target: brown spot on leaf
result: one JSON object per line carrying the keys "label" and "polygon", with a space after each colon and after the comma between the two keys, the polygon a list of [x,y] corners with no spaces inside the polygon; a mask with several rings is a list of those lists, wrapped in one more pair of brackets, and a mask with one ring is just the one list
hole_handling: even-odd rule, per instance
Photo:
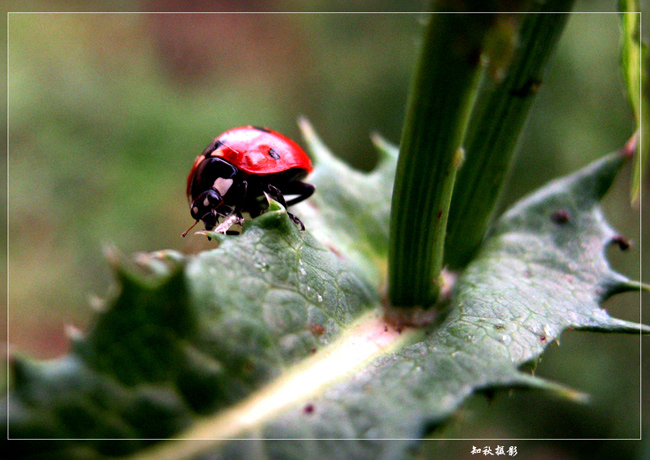
{"label": "brown spot on leaf", "polygon": [[621,235],[616,235],[616,236],[612,238],[612,242],[618,244],[620,250],[624,251],[629,249],[631,244],[629,240],[623,236]]}
{"label": "brown spot on leaf", "polygon": [[303,412],[306,414],[311,414],[315,411],[315,407],[314,404],[310,403],[303,408]]}
{"label": "brown spot on leaf", "polygon": [[568,222],[571,218],[571,216],[569,212],[565,209],[561,209],[554,211],[551,215],[551,220],[556,223],[559,224],[564,224]]}
{"label": "brown spot on leaf", "polygon": [[312,323],[309,327],[311,333],[315,335],[321,335],[325,332],[325,328],[321,325],[316,323]]}

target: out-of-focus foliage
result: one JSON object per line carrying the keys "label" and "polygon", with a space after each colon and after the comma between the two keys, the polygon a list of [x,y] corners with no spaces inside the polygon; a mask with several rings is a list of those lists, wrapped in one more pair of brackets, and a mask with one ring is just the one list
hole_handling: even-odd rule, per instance
{"label": "out-of-focus foliage", "polygon": [[[195,251],[197,242],[178,238],[191,221],[185,196],[185,180],[194,159],[213,138],[232,126],[251,124],[268,126],[299,140],[296,118],[304,113],[327,135],[331,146],[356,165],[368,169],[377,160],[367,135],[376,129],[391,139],[398,139],[409,73],[416,54],[415,38],[420,31],[419,16],[311,15],[158,15],[140,14],[94,15],[12,14],[9,19],[10,188],[11,238],[10,302],[38,323],[30,327],[16,327],[12,342],[44,356],[56,356],[65,346],[61,338],[62,323],[70,321],[70,309],[84,324],[89,294],[104,295],[110,275],[100,256],[103,243],[115,244],[124,252],[147,251],[164,247]],[[29,330],[42,327],[45,344],[30,343]],[[381,48],[375,47],[378,33],[389,34],[395,38]],[[40,318],[44,304],[49,306],[47,318]]]}

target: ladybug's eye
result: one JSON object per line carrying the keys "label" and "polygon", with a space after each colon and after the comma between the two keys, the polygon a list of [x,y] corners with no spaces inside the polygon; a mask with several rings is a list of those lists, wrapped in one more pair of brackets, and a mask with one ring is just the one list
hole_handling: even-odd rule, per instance
{"label": "ladybug's eye", "polygon": [[202,204],[206,207],[216,207],[223,202],[223,198],[221,196],[217,191],[213,190],[206,191],[206,195]]}

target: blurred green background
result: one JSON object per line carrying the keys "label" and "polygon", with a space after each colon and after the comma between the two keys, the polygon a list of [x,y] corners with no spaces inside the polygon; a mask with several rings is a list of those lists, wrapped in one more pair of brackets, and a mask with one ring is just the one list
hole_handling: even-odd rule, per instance
{"label": "blurred green background", "polygon": [[[368,171],[377,160],[368,135],[377,131],[396,144],[399,140],[406,96],[417,55],[423,16],[419,14],[8,14],[8,312],[10,349],[47,359],[67,352],[66,324],[83,329],[90,323],[92,299],[106,297],[113,280],[102,250],[108,243],[126,254],[170,248],[193,253],[206,245],[202,238],[179,238],[191,223],[185,194],[186,178],[194,159],[214,137],[231,127],[248,124],[268,126],[301,142],[295,119],[304,114],[335,153],[357,167]],[[439,438],[537,438],[588,439],[592,441],[510,442],[482,441],[475,446],[517,445],[522,459],[641,458],[642,443],[593,441],[597,438],[635,439],[649,433],[650,406],[640,407],[641,389],[639,359],[642,350],[647,365],[650,350],[638,337],[566,332],[559,347],[552,344],[535,372],[591,394],[591,404],[577,405],[540,393],[497,394],[490,402],[483,396],[474,397]],[[618,67],[618,21],[615,1],[582,1],[572,17],[522,138],[520,153],[502,203],[502,208],[558,175],[568,173],[623,145],[635,128]],[[609,251],[614,267],[637,280],[642,267],[641,244],[650,227],[639,219],[648,213],[628,206],[630,168],[626,169],[604,203],[610,222],[635,244],[628,252]],[[426,2],[418,1],[248,1],[248,11],[420,11]],[[153,1],[129,2],[136,11],[233,11],[242,7],[237,1],[195,2]],[[424,444],[420,458],[477,458],[470,454],[471,442],[435,440]],[[105,11],[105,3],[76,1],[31,3],[31,11]],[[640,318],[639,295],[627,294],[605,305],[612,315],[637,322]]]}

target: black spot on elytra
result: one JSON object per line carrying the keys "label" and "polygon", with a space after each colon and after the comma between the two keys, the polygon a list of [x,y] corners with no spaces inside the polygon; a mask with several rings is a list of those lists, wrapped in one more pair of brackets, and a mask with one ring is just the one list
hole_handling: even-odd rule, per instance
{"label": "black spot on elytra", "polygon": [[269,148],[268,153],[274,160],[278,160],[280,159],[280,155],[275,149],[271,148]]}
{"label": "black spot on elytra", "polygon": [[267,133],[271,133],[271,130],[267,128],[263,127],[253,126],[252,128],[256,130],[261,131]]}

